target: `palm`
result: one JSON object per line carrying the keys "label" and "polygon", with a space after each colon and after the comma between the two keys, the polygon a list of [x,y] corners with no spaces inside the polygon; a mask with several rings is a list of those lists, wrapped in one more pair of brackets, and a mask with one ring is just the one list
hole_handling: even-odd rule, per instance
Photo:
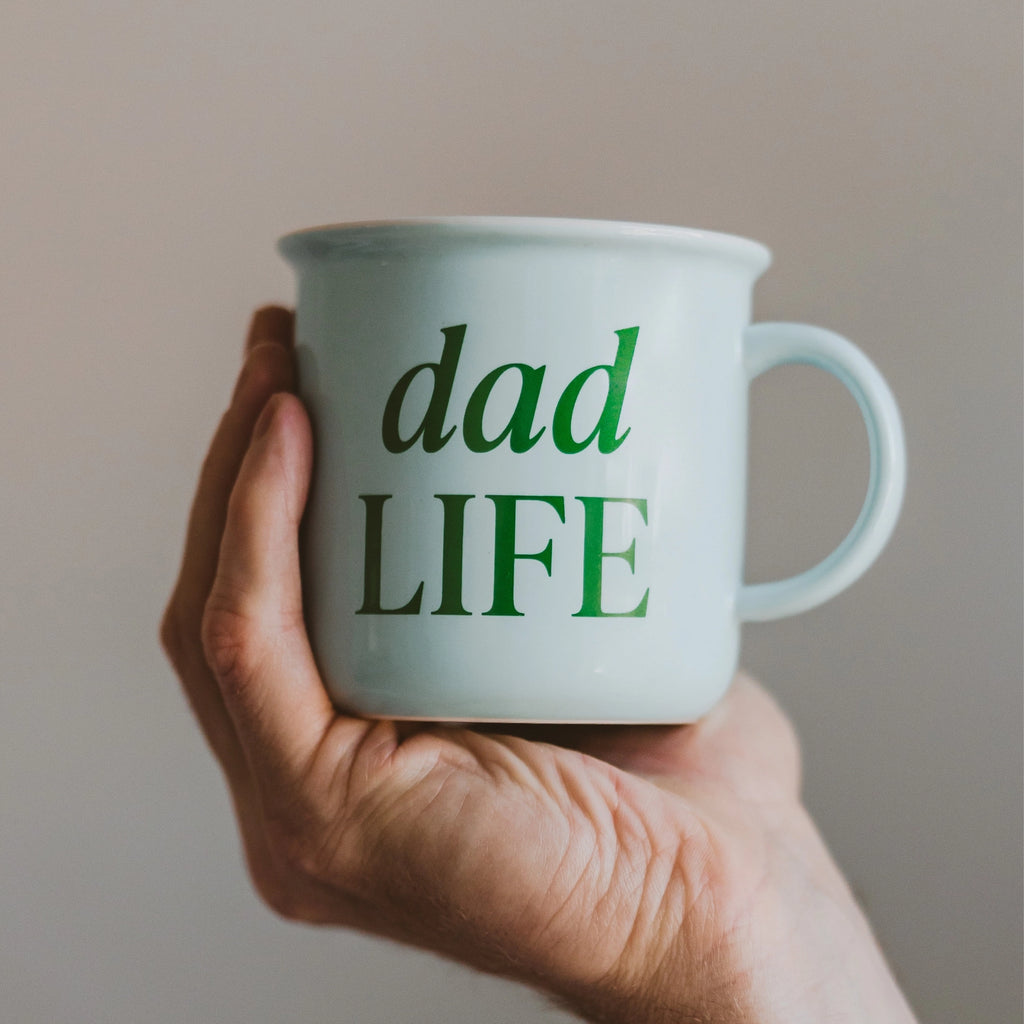
{"label": "palm", "polygon": [[[545,974],[613,987],[660,960],[701,962],[714,950],[715,981],[725,987],[728,974],[744,971],[745,930],[766,930],[759,903],[778,889],[787,858],[800,858],[799,878],[819,877],[827,898],[839,901],[844,890],[797,801],[798,757],[789,725],[760,687],[741,678],[718,713],[696,726],[673,728],[529,728],[520,735],[333,718],[294,790],[280,798],[288,809],[269,830],[248,830],[255,877],[265,895],[291,916],[350,925],[456,956],[481,968],[536,980]],[[804,841],[798,850],[780,848],[774,833],[794,834],[794,824]],[[781,935],[759,935],[782,954]]]}

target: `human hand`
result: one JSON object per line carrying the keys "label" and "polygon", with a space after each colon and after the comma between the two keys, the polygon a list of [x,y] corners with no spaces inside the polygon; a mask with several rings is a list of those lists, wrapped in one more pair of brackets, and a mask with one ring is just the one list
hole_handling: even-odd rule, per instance
{"label": "human hand", "polygon": [[479,969],[531,984],[592,1021],[665,1022],[905,1022],[914,1020],[851,894],[799,800],[799,752],[791,726],[767,694],[748,677],[738,677],[724,701],[698,724],[680,727],[538,727],[498,731],[363,720],[338,713],[328,698],[311,653],[302,614],[297,537],[313,458],[309,420],[296,396],[291,313],[269,306],[252,319],[242,373],[206,458],[191,515],[182,569],[162,623],[161,638],[229,784],[253,883],[267,904],[289,919],[346,926],[438,952]]}

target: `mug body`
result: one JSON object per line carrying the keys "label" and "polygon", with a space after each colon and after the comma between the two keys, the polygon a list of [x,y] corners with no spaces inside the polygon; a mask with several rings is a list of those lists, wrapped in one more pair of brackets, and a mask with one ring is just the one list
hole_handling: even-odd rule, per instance
{"label": "mug body", "polygon": [[337,705],[369,716],[460,721],[682,722],[697,719],[722,695],[734,672],[738,651],[737,593],[742,582],[748,384],[741,350],[754,282],[770,260],[766,249],[747,240],[693,230],[612,223],[496,218],[456,218],[323,228],[286,236],[280,247],[298,276],[296,335],[301,391],[315,428],[315,472],[302,534],[305,613],[318,665]]}

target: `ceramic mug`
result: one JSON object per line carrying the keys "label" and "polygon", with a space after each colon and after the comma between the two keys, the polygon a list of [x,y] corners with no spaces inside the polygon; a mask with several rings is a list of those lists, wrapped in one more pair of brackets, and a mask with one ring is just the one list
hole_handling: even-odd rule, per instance
{"label": "ceramic mug", "polygon": [[[506,218],[450,218],[346,225],[301,231],[282,238],[278,248],[298,274],[296,338],[301,393],[313,420],[316,451],[314,478],[303,528],[304,601],[314,653],[332,697],[341,707],[374,717],[464,721],[676,723],[698,719],[724,693],[736,668],[741,622],[793,615],[829,599],[866,570],[885,544],[898,517],[905,481],[904,441],[896,402],[879,372],[851,342],[818,327],[749,322],[752,286],[771,260],[767,248],[747,239],[691,229],[610,222]],[[865,420],[870,446],[870,481],[861,514],[841,546],[816,567],[789,579],[749,586],[743,580],[748,385],[771,366],[810,363],[834,373],[855,397]]]}

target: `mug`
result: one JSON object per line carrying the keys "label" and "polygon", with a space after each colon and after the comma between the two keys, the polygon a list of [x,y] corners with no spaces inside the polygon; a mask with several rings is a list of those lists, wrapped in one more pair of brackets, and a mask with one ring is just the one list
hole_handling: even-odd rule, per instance
{"label": "mug", "polygon": [[[313,422],[316,466],[302,531],[304,607],[314,653],[332,699],[343,709],[371,717],[471,722],[683,723],[702,716],[725,692],[737,666],[740,623],[793,615],[833,597],[867,569],[893,532],[905,485],[905,450],[899,414],[891,391],[870,361],[846,339],[817,327],[784,323],[749,324],[752,286],[771,261],[768,249],[744,238],[680,227],[536,218],[445,218],[344,225],[299,231],[282,238],[278,248],[297,274],[296,335],[300,390]],[[743,582],[748,385],[759,373],[788,362],[828,369],[851,391],[864,417],[870,446],[870,481],[861,513],[846,539],[819,565],[789,579],[752,585]]]}

